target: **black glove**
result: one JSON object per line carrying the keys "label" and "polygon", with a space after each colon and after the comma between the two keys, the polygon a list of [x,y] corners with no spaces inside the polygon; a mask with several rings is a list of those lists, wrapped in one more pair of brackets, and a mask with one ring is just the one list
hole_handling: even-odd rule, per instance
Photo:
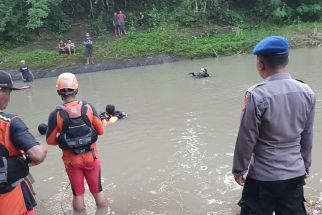
{"label": "black glove", "polygon": [[107,120],[107,118],[105,114],[105,112],[101,112],[99,115],[99,117],[101,120],[105,120],[103,119]]}
{"label": "black glove", "polygon": [[123,119],[124,118],[128,116],[123,112],[117,111],[116,112],[115,110],[114,116],[118,117],[119,119]]}

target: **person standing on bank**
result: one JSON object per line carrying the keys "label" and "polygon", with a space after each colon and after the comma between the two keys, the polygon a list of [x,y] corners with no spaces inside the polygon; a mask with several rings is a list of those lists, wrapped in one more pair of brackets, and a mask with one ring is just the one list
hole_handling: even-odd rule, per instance
{"label": "person standing on bank", "polygon": [[[241,122],[235,147],[232,171],[236,182],[243,187],[242,197],[238,204],[241,208],[241,215],[259,214],[264,215],[272,215],[274,210],[276,215],[306,215],[303,186],[305,177],[308,176],[311,163],[311,156],[313,132],[313,125],[316,99],[313,90],[307,85],[292,78],[285,68],[288,63],[289,46],[287,38],[279,36],[270,36],[259,42],[253,50],[253,54],[257,56],[256,66],[260,76],[265,80],[261,83],[250,87],[246,92]],[[248,171],[246,179],[242,176]]]}
{"label": "person standing on bank", "polygon": [[21,60],[20,62],[21,64],[19,69],[21,76],[22,81],[25,82],[32,82],[34,78],[34,76],[31,70],[26,64],[25,60]]}
{"label": "person standing on bank", "polygon": [[112,19],[112,24],[113,22],[115,36],[120,36],[120,27],[118,19],[117,12],[115,12]]}
{"label": "person standing on bank", "polygon": [[93,59],[93,55],[92,57],[93,51],[93,43],[92,38],[91,38],[89,33],[86,33],[85,38],[83,42],[83,43],[85,47],[87,61],[86,64],[87,65],[91,63],[92,64],[94,64]]}
{"label": "person standing on bank", "polygon": [[36,204],[33,194],[34,194],[30,180],[27,176],[29,172],[29,166],[40,164],[45,158],[47,152],[45,148],[38,143],[30,132],[24,122],[18,117],[4,112],[10,101],[10,95],[13,90],[19,90],[13,86],[12,78],[9,73],[0,70],[0,150],[0,215],[35,215],[34,208]]}
{"label": "person standing on bank", "polygon": [[83,101],[76,100],[76,96],[79,88],[78,82],[75,75],[71,73],[63,73],[58,76],[56,86],[58,95],[60,96],[64,104],[57,108],[49,115],[47,132],[46,136],[48,145],[58,145],[62,150],[63,154],[62,158],[65,166],[65,169],[69,178],[73,193],[73,208],[77,211],[81,211],[85,209],[84,198],[84,178],[86,179],[89,189],[95,200],[98,208],[103,208],[107,207],[107,201],[102,190],[100,167],[100,161],[96,145],[97,136],[104,134],[104,126],[95,109],[92,105]]}
{"label": "person standing on bank", "polygon": [[122,35],[126,35],[127,33],[125,27],[125,23],[126,15],[121,12],[123,11],[119,11],[118,15],[117,15],[119,23],[120,29],[120,33],[121,37]]}

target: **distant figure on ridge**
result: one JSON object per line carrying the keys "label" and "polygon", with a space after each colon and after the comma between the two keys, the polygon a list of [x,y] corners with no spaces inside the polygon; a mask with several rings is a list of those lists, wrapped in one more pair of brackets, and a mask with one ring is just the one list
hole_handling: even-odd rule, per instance
{"label": "distant figure on ridge", "polygon": [[122,13],[122,11],[119,11],[119,14],[117,15],[120,27],[120,35],[126,35],[127,33],[125,27],[125,18],[126,18],[125,14]]}
{"label": "distant figure on ridge", "polygon": [[120,36],[120,26],[117,14],[117,12],[115,12],[113,16],[112,23],[113,23],[115,36]]}
{"label": "distant figure on ridge", "polygon": [[139,27],[143,27],[142,26],[145,20],[145,17],[143,13],[144,12],[140,12],[138,16],[137,23]]}

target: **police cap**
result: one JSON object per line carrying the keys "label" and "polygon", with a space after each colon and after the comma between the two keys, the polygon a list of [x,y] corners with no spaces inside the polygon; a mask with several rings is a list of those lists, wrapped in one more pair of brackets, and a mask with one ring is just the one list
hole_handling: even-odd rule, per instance
{"label": "police cap", "polygon": [[269,36],[262,40],[258,43],[257,44],[253,50],[253,54],[256,55],[262,55],[266,54],[271,55],[288,54],[289,46],[288,40],[286,38],[279,36]]}

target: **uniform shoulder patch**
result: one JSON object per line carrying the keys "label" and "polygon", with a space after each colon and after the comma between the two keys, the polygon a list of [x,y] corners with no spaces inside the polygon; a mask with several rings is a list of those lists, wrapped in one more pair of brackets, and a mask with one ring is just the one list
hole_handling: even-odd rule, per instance
{"label": "uniform shoulder patch", "polygon": [[246,110],[247,105],[249,100],[250,95],[251,95],[249,91],[248,90],[245,94],[244,102],[242,108],[242,112],[245,112]]}

